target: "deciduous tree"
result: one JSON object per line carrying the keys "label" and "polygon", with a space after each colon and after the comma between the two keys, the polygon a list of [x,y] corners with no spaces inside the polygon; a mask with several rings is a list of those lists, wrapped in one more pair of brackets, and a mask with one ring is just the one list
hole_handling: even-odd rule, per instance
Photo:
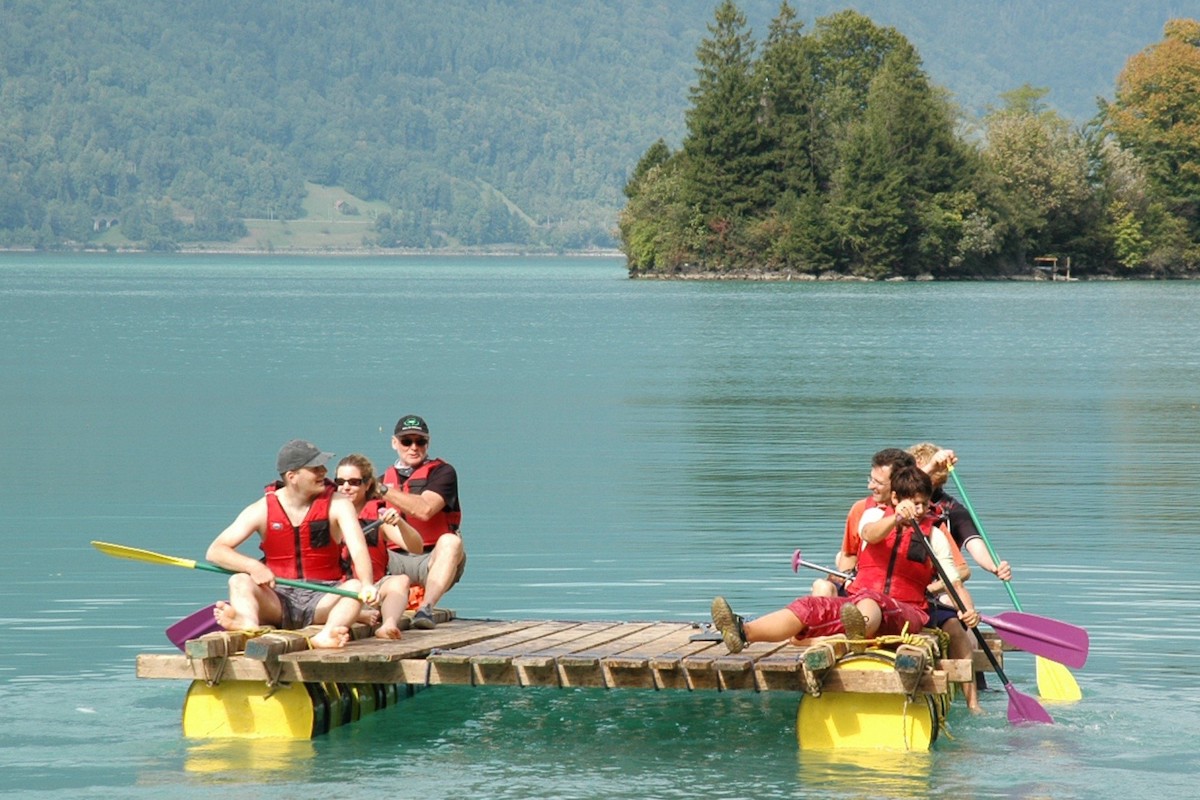
{"label": "deciduous tree", "polygon": [[1163,40],[1132,56],[1118,77],[1115,100],[1105,108],[1108,128],[1125,148],[1136,154],[1146,166],[1151,180],[1166,193],[1177,210],[1190,220],[1194,230],[1200,230],[1200,112],[1200,21],[1189,19],[1172,19],[1163,28]]}

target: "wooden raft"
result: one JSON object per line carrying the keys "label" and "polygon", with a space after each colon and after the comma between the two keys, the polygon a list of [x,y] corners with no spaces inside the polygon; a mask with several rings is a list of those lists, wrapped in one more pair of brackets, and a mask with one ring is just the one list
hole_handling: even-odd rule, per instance
{"label": "wooden raft", "polygon": [[[438,608],[439,624],[434,630],[405,630],[401,640],[379,640],[363,625],[354,626],[352,643],[338,650],[310,650],[306,636],[318,630],[276,631],[252,637],[240,632],[219,632],[188,642],[186,654],[140,654],[137,658],[137,677],[151,679],[264,681],[269,684],[334,682],[351,684],[488,685],[707,690],[804,691],[803,668],[805,660],[844,655],[847,645],[842,636],[807,641],[801,645],[757,643],[732,656],[720,641],[692,638],[708,631],[707,627],[683,622],[592,622],[535,620],[509,621],[453,618],[453,613]],[[830,692],[905,693],[898,674],[892,671],[830,670],[822,690]],[[950,682],[972,681],[975,668],[988,668],[983,653],[976,653],[976,661],[940,659],[921,676],[918,692],[945,693]],[[989,643],[998,655],[1000,644],[993,636]]]}

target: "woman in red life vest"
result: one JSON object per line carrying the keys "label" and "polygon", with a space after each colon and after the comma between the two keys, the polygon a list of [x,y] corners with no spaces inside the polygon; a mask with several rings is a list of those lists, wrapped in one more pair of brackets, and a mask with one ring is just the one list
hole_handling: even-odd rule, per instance
{"label": "woman in red life vest", "polygon": [[[338,463],[334,483],[338,492],[353,503],[364,531],[374,575],[378,578],[375,584],[380,607],[380,623],[375,632],[375,637],[387,639],[401,639],[400,620],[408,605],[410,580],[406,575],[387,575],[389,543],[409,549],[422,547],[420,535],[381,499],[376,497],[377,493],[373,465],[365,455],[352,454],[345,457]],[[376,522],[381,523],[369,532],[366,528]]]}

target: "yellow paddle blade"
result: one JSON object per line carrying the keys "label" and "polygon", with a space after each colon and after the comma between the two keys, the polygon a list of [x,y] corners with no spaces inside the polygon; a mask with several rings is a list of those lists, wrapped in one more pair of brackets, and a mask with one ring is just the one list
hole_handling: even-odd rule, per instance
{"label": "yellow paddle blade", "polygon": [[103,553],[110,556],[163,565],[177,566],[194,569],[197,563],[193,560],[174,557],[146,550],[122,545],[103,542],[93,540],[91,544]]}
{"label": "yellow paddle blade", "polygon": [[1080,700],[1082,696],[1081,690],[1073,675],[1064,665],[1040,656],[1036,658],[1036,672],[1038,691],[1043,699],[1054,701],[1071,702]]}

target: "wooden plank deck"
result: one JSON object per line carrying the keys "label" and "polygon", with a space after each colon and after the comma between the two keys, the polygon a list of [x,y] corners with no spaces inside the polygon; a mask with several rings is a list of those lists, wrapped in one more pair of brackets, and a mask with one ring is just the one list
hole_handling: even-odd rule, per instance
{"label": "wooden plank deck", "polygon": [[[142,654],[137,657],[137,676],[150,679],[225,680],[264,681],[268,683],[319,682],[440,685],[495,685],[704,690],[803,691],[802,669],[806,648],[783,644],[755,644],[732,656],[719,641],[691,639],[706,630],[697,624],[676,622],[514,621],[452,618],[452,612],[440,611],[442,621],[434,630],[405,630],[400,640],[376,640],[365,626],[354,626],[354,641],[339,650],[310,650],[305,635],[316,631],[275,631],[253,638],[239,632],[213,633],[188,643],[186,654]],[[889,671],[830,673],[826,691],[901,692],[898,675]],[[922,691],[944,692],[948,681],[970,681],[975,667],[971,661],[942,660],[921,680]]]}

